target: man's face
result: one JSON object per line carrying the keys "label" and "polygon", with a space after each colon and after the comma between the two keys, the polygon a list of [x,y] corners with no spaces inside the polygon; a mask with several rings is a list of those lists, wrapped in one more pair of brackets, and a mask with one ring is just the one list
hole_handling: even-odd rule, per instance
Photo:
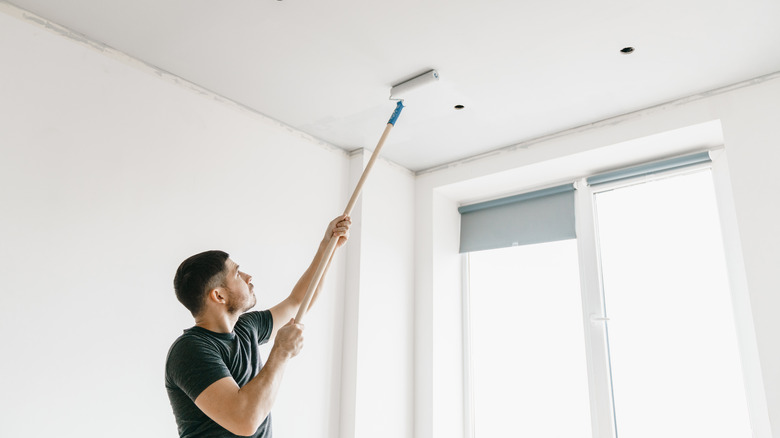
{"label": "man's face", "polygon": [[230,259],[226,260],[227,273],[225,283],[227,291],[227,310],[233,314],[245,312],[255,306],[257,300],[253,290],[254,286],[251,282],[252,276],[239,270],[239,265],[234,262]]}

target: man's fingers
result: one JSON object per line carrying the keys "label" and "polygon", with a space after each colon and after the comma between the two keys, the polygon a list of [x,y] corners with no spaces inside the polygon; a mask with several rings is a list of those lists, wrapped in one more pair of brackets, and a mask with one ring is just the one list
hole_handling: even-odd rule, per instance
{"label": "man's fingers", "polygon": [[348,226],[352,222],[350,217],[346,215],[342,215],[342,216],[336,218],[332,223],[333,223],[337,226]]}
{"label": "man's fingers", "polygon": [[290,326],[294,326],[294,325],[298,326],[301,330],[304,328],[304,325],[299,323],[296,323],[294,318],[291,318],[289,322],[285,325]]}
{"label": "man's fingers", "polygon": [[348,230],[352,223],[350,215],[342,214],[331,221],[326,232],[325,236],[326,239],[334,237],[348,237]]}

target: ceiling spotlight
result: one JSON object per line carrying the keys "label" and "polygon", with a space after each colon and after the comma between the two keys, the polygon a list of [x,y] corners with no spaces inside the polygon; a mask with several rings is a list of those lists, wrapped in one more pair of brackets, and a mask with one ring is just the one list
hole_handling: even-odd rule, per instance
{"label": "ceiling spotlight", "polygon": [[464,105],[459,104],[454,106],[454,109],[459,110],[461,110],[465,108]]}
{"label": "ceiling spotlight", "polygon": [[621,53],[627,55],[633,53],[635,49],[634,48],[629,46],[630,47],[625,47],[620,50]]}

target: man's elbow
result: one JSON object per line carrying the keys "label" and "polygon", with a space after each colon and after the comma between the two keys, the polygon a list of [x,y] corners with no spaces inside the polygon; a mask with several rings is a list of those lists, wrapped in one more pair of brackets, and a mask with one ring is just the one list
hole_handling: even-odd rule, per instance
{"label": "man's elbow", "polygon": [[227,429],[233,434],[239,436],[252,436],[256,432],[258,427],[252,428],[252,425],[248,424],[241,424],[232,429]]}
{"label": "man's elbow", "polygon": [[256,433],[256,432],[262,423],[262,421],[256,421],[249,419],[244,419],[235,423],[233,427],[228,429],[232,433],[239,436],[251,436]]}
{"label": "man's elbow", "polygon": [[237,436],[251,436],[253,432],[249,432],[249,431],[248,427],[247,429],[241,427],[237,425],[236,427],[228,428],[226,428],[229,432]]}
{"label": "man's elbow", "polygon": [[233,427],[227,430],[236,435],[243,436],[250,436],[256,433],[256,432],[270,412],[266,409],[253,409],[248,412],[238,415],[232,423]]}

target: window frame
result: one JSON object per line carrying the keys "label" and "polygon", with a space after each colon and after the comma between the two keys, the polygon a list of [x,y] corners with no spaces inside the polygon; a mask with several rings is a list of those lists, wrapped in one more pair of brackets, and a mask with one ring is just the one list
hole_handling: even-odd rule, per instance
{"label": "window frame", "polygon": [[[728,181],[728,172],[722,150],[709,151],[713,161],[681,167],[590,186],[587,181],[589,175],[575,179],[575,224],[580,272],[580,281],[590,404],[592,438],[615,438],[617,434],[608,338],[608,321],[605,310],[605,297],[603,288],[601,258],[598,245],[599,240],[596,218],[595,194],[607,191],[708,169],[713,179],[718,205],[725,251],[733,250],[735,237],[726,212],[733,214],[733,206],[730,202],[730,191],[723,189],[724,181]],[[754,373],[758,365],[758,355],[749,307],[746,285],[740,284],[738,275],[733,272],[744,268],[735,265],[735,260],[729,260],[728,266],[740,357],[751,425],[756,437],[756,431],[768,429],[768,412],[760,375],[756,378]],[[464,437],[474,438],[473,375],[469,305],[469,254],[464,252],[461,256],[463,378]],[[747,307],[748,313],[736,307]],[[737,261],[741,261],[741,252]]]}

